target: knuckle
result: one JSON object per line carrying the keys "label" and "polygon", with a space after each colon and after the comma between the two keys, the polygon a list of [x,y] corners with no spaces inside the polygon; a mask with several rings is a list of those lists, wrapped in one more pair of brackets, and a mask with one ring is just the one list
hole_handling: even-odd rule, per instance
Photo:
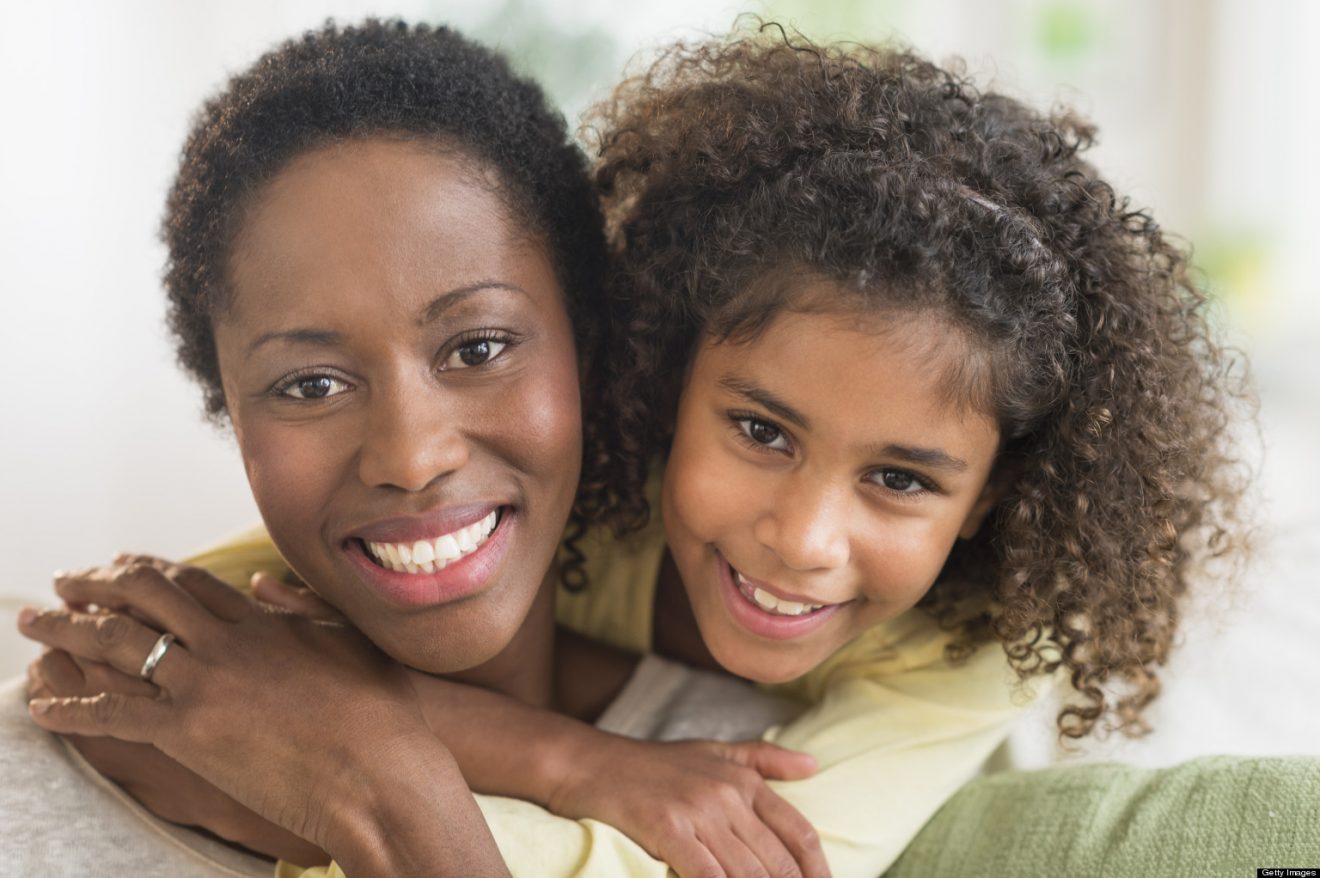
{"label": "knuckle", "polygon": [[121,714],[123,700],[109,693],[100,693],[91,700],[91,717],[96,726],[103,728],[112,726]]}
{"label": "knuckle", "polygon": [[819,835],[814,828],[809,825],[800,829],[794,834],[793,842],[799,850],[809,853],[815,853],[821,851],[821,844]]}
{"label": "knuckle", "polygon": [[685,815],[680,809],[673,807],[663,809],[655,820],[654,826],[657,833],[660,837],[672,841],[680,841],[690,836],[690,825]]}
{"label": "knuckle", "polygon": [[123,588],[134,587],[153,579],[159,574],[155,566],[145,561],[135,560],[115,574],[114,581],[116,585]]}
{"label": "knuckle", "polygon": [[108,614],[96,617],[93,624],[96,644],[101,647],[108,648],[116,646],[124,642],[130,630],[130,623],[126,617],[116,614]]}

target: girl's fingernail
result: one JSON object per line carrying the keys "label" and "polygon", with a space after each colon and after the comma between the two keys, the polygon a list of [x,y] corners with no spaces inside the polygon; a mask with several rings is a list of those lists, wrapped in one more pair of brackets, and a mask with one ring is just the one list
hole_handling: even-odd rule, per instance
{"label": "girl's fingernail", "polygon": [[40,715],[48,712],[53,704],[53,699],[45,698],[33,700],[29,702],[29,708],[32,713]]}
{"label": "girl's fingernail", "polygon": [[34,608],[26,607],[21,609],[18,615],[18,621],[21,626],[26,626],[30,625],[37,615],[37,611]]}

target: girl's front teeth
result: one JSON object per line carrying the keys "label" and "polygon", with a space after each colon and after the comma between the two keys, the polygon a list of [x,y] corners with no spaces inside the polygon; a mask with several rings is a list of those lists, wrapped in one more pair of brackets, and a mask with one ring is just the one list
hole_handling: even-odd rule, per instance
{"label": "girl's front teeth", "polygon": [[741,592],[764,611],[778,615],[795,616],[820,609],[825,605],[807,604],[789,600],[780,599],[764,589],[750,584],[741,574],[734,570],[736,582]]}
{"label": "girl's front teeth", "polygon": [[431,540],[420,540],[413,543],[388,543],[364,542],[370,557],[380,566],[398,572],[430,574],[471,553],[486,541],[498,522],[498,510],[494,510],[480,521],[469,526]]}

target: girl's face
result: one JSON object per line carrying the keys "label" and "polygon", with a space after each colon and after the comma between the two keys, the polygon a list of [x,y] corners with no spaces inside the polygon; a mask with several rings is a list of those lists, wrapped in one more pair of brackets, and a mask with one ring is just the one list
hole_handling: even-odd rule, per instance
{"label": "girl's face", "polygon": [[245,216],[230,264],[233,307],[216,321],[215,334],[225,395],[253,492],[271,536],[294,570],[386,652],[404,663],[432,672],[454,672],[516,662],[517,647],[549,632],[552,590],[542,590],[576,490],[581,456],[581,422],[576,354],[563,296],[544,245],[511,218],[494,181],[469,159],[401,141],[369,138],[318,149],[298,157],[268,185]]}
{"label": "girl's face", "polygon": [[674,441],[665,471],[662,507],[667,536],[703,638],[716,661],[735,674],[762,682],[783,682],[805,674],[862,632],[913,607],[934,583],[956,539],[973,535],[994,500],[987,486],[1000,435],[993,419],[948,401],[941,382],[957,367],[962,346],[945,324],[917,316],[864,317],[784,312],[751,342],[699,345],[680,401]]}

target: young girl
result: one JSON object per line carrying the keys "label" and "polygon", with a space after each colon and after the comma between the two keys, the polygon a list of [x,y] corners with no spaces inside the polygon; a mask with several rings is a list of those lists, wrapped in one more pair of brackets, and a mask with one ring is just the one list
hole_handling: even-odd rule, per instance
{"label": "young girl", "polygon": [[[878,875],[940,803],[974,772],[1041,687],[1013,683],[1065,671],[1073,692],[1057,719],[1061,734],[1081,738],[1103,723],[1137,733],[1176,629],[1181,601],[1203,560],[1234,557],[1240,480],[1224,430],[1234,401],[1244,396],[1204,319],[1204,299],[1188,279],[1185,259],[1145,214],[1128,208],[1079,156],[1094,132],[1072,116],[1045,117],[906,53],[816,45],[769,30],[673,51],[647,74],[624,84],[604,112],[598,179],[619,260],[608,404],[589,416],[608,455],[582,495],[597,518],[640,532],[617,544],[596,538],[585,546],[587,589],[560,599],[559,617],[588,634],[724,668],[811,702],[809,711],[766,737],[816,756],[819,772],[777,789],[813,823],[834,875]],[[590,748],[566,744],[568,770],[552,808],[576,816],[578,788],[606,798]],[[80,728],[72,708],[40,720],[51,728]],[[656,498],[655,462],[663,462],[658,518],[642,526]]]}

